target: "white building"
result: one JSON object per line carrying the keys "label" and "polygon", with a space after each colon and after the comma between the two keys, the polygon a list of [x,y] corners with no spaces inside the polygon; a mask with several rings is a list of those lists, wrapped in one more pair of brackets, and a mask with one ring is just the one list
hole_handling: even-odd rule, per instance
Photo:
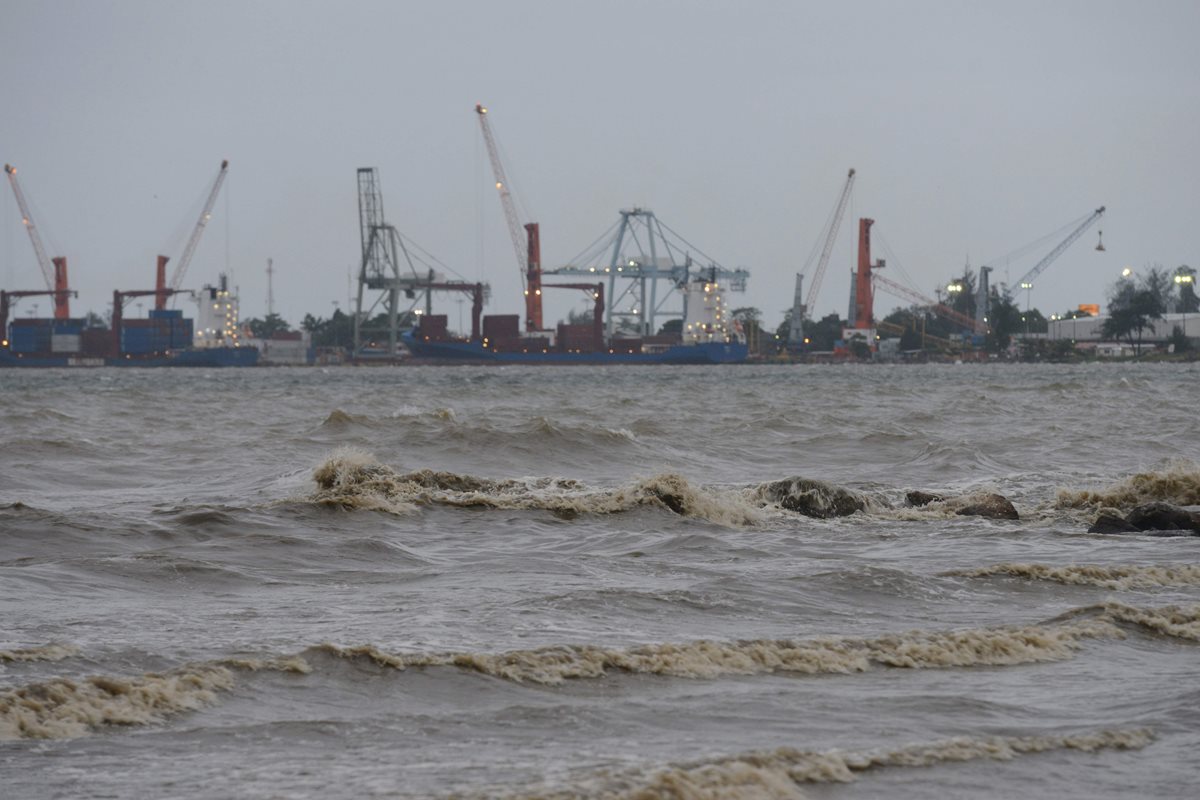
{"label": "white building", "polygon": [[238,299],[229,289],[228,276],[221,272],[217,287],[209,285],[203,286],[198,295],[199,308],[195,322],[194,343],[197,348],[233,346],[244,344],[241,340]]}

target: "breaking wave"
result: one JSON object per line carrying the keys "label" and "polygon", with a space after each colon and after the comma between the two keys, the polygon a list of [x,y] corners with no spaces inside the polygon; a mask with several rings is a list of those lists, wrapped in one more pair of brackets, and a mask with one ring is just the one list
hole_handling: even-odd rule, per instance
{"label": "breaking wave", "polygon": [[407,654],[387,653],[369,645],[345,648],[326,643],[315,650],[344,658],[367,658],[382,666],[403,670],[409,667],[454,666],[513,681],[555,685],[571,679],[600,678],[613,671],[690,678],[713,678],[724,675],[778,673],[829,674],[867,672],[873,665],[911,669],[983,666],[1003,666],[1062,660],[1071,657],[1085,638],[1121,638],[1123,633],[1111,620],[1096,618],[1061,625],[971,629],[945,632],[916,631],[870,639],[834,638],[806,640],[751,640],[735,642],[702,641],[643,645],[619,650],[583,645],[549,647],[492,654],[476,653]]}
{"label": "breaking wave", "polygon": [[0,662],[60,661],[78,654],[80,649],[74,645],[64,644],[49,644],[44,646],[7,650],[0,650]]}
{"label": "breaking wave", "polygon": [[233,669],[256,671],[266,669],[306,673],[310,669],[302,659],[290,657],[279,659],[236,659],[186,666],[164,673],[147,673],[139,677],[93,676],[81,679],[58,678],[0,692],[0,739],[55,739],[79,737],[106,726],[127,726],[157,723],[177,714],[197,710],[214,702],[218,692],[231,689],[234,684]]}
{"label": "breaking wave", "polygon": [[1135,750],[1149,745],[1155,737],[1148,728],[1099,731],[1065,736],[1048,735],[1030,736],[962,737],[892,750],[814,752],[787,748],[759,751],[654,769],[628,770],[617,773],[605,771],[569,783],[502,795],[513,800],[567,800],[571,798],[603,798],[607,800],[633,800],[727,798],[734,800],[803,799],[799,787],[806,783],[848,783],[856,780],[856,773],[887,767],[929,767],[947,763],[987,759],[1006,761],[1025,755],[1068,749],[1091,753],[1106,749]]}
{"label": "breaking wave", "polygon": [[1139,473],[1104,489],[1058,490],[1056,503],[1059,508],[1079,508],[1090,509],[1107,507],[1121,509],[1128,509],[1140,504],[1156,501],[1161,501],[1184,506],[1200,504],[1200,470],[1195,463],[1179,462],[1170,465],[1163,470]]}
{"label": "breaking wave", "polygon": [[975,577],[1005,576],[1073,585],[1089,585],[1115,590],[1123,590],[1200,585],[1200,565],[1162,566],[1119,566],[1077,565],[1057,566],[1029,563],[1003,563],[974,569],[953,570],[941,573],[942,576]]}
{"label": "breaking wave", "polygon": [[495,480],[426,469],[408,473],[397,472],[363,451],[342,449],[317,468],[312,475],[319,489],[312,497],[313,502],[350,509],[368,509],[403,514],[423,505],[509,509],[541,509],[566,517],[584,514],[613,514],[647,506],[666,508],[676,513],[736,527],[752,524],[761,519],[760,509],[737,490],[716,490],[693,487],[684,477],[666,473],[643,479],[629,486],[607,489],[591,489],[574,480],[563,478],[531,478],[519,480]]}

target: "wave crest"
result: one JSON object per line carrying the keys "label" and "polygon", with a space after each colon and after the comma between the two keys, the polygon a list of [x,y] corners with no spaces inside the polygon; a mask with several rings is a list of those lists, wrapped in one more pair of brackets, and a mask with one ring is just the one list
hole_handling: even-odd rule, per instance
{"label": "wave crest", "polygon": [[759,509],[736,490],[713,490],[692,486],[682,475],[659,474],[616,489],[594,489],[568,478],[490,479],[426,469],[403,474],[377,461],[372,455],[356,450],[341,450],[313,471],[318,490],[311,498],[315,502],[351,509],[367,509],[406,514],[421,505],[507,509],[545,510],[567,517],[583,514],[615,514],[650,505],[666,508],[678,514],[733,526],[751,525],[760,519]]}
{"label": "wave crest", "polygon": [[1005,576],[1075,585],[1089,585],[1115,590],[1123,590],[1200,585],[1200,565],[1158,566],[1120,566],[1078,565],[1056,566],[1032,563],[1003,563],[974,569],[953,570],[941,573],[942,576],[975,577]]}
{"label": "wave crest", "polygon": [[1183,506],[1200,505],[1200,470],[1194,463],[1183,462],[1170,465],[1165,470],[1137,473],[1116,484],[1100,490],[1089,489],[1077,490],[1059,489],[1056,504],[1058,508],[1094,509],[1104,507],[1126,509],[1149,502],[1160,501]]}
{"label": "wave crest", "polygon": [[67,644],[49,644],[43,646],[5,650],[0,650],[0,662],[60,661],[76,655],[80,652],[78,646]]}
{"label": "wave crest", "polygon": [[799,786],[806,783],[848,783],[856,780],[856,773],[886,767],[924,767],[981,759],[1010,760],[1019,756],[1068,749],[1091,753],[1107,749],[1127,750],[1140,749],[1153,742],[1154,735],[1148,728],[1112,729],[1069,735],[963,737],[889,750],[812,752],[788,748],[751,752],[650,770],[631,770],[616,774],[606,772],[565,785],[537,789],[503,796],[533,800],[566,800],[570,798],[604,798],[608,800],[644,800],[648,798],[730,798],[746,800],[803,799]]}

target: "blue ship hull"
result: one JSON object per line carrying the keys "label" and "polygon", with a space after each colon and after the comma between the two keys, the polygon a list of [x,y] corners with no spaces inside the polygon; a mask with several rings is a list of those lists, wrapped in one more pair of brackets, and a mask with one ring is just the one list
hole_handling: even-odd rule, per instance
{"label": "blue ship hull", "polygon": [[400,337],[416,358],[460,363],[535,364],[688,364],[706,365],[744,362],[749,352],[745,343],[704,343],[691,345],[681,344],[671,346],[661,351],[648,353],[592,352],[524,352],[518,351],[498,352],[485,348],[478,342],[448,341],[419,341],[409,332]]}
{"label": "blue ship hull", "polygon": [[174,351],[165,355],[108,357],[93,357],[76,354],[14,353],[8,350],[0,350],[0,367],[101,367],[105,366],[126,367],[245,367],[258,365],[259,351],[252,347],[218,347]]}

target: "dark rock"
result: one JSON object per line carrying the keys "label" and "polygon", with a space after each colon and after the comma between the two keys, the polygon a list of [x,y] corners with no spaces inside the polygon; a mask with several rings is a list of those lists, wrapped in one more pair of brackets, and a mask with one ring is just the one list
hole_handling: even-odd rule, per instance
{"label": "dark rock", "polygon": [[944,502],[946,497],[936,494],[915,490],[909,491],[906,495],[906,501],[909,507],[922,507],[935,502]]}
{"label": "dark rock", "polygon": [[848,516],[866,508],[866,501],[858,495],[845,489],[817,480],[795,477],[767,484],[763,489],[764,496],[769,500],[777,503],[784,508],[814,518],[826,518]]}
{"label": "dark rock", "polygon": [[1015,520],[1019,519],[1018,512],[1008,499],[998,494],[986,494],[973,497],[970,503],[956,511],[956,515],[971,516],[979,516],[994,519],[1006,519]]}
{"label": "dark rock", "polygon": [[1128,522],[1137,529],[1143,531],[1193,531],[1200,532],[1200,525],[1196,515],[1186,509],[1164,502],[1152,502],[1135,507],[1128,515]]}
{"label": "dark rock", "polygon": [[1137,532],[1139,529],[1124,518],[1118,515],[1105,512],[1101,512],[1093,524],[1088,530],[1089,533],[1113,534]]}

